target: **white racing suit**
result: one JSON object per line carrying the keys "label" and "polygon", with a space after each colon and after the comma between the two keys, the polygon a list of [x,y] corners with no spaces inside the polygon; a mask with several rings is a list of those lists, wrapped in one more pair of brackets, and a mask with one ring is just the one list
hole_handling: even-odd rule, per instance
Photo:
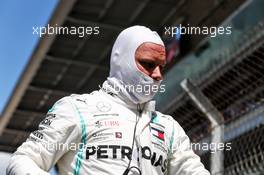
{"label": "white racing suit", "polygon": [[[153,103],[147,103],[144,107],[137,105],[129,105],[114,95],[101,90],[90,94],[78,95],[73,95],[60,99],[49,111],[46,117],[40,124],[38,130],[31,133],[28,139],[17,150],[14,154],[7,169],[7,174],[26,175],[36,174],[45,175],[57,163],[60,175],[122,175],[126,169],[131,158],[130,167],[135,166],[141,171],[142,175],[160,175],[164,174],[179,175],[208,175],[209,173],[202,164],[199,157],[191,150],[189,139],[179,124],[170,116],[154,111]],[[129,174],[140,174],[136,168],[130,170]],[[134,135],[134,130],[137,123],[136,129]],[[134,144],[132,151],[132,143]]]}

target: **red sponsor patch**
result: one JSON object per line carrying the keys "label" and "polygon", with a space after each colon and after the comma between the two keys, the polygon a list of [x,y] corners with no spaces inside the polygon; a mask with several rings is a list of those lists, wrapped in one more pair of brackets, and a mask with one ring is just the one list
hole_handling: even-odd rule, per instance
{"label": "red sponsor patch", "polygon": [[95,125],[98,127],[105,126],[106,127],[110,127],[119,126],[119,124],[120,126],[119,121],[107,120],[105,121],[99,121],[95,122]]}
{"label": "red sponsor patch", "polygon": [[116,138],[122,138],[122,133],[120,132],[116,132],[115,134]]}
{"label": "red sponsor patch", "polygon": [[162,141],[164,141],[164,131],[158,129],[153,127],[151,127],[151,131],[152,135]]}

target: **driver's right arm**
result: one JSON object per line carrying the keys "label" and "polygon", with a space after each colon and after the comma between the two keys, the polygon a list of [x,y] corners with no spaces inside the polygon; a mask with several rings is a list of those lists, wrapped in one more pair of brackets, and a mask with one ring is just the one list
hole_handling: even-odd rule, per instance
{"label": "driver's right arm", "polygon": [[80,139],[80,128],[78,124],[78,118],[74,109],[72,105],[70,97],[65,97],[58,101],[57,101],[47,114],[46,118],[39,124],[39,129],[31,133],[27,141],[22,144],[13,155],[8,166],[6,170],[7,175],[29,175],[34,174],[45,175],[49,174],[48,172],[56,163],[68,150],[63,148],[62,145],[66,146],[72,143],[77,143]]}

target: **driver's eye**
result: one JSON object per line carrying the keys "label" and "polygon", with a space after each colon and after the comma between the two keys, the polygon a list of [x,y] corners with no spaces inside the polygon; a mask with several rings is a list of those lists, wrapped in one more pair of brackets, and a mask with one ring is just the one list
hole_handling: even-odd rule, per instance
{"label": "driver's eye", "polygon": [[143,61],[140,61],[140,64],[145,68],[149,70],[155,69],[156,65],[155,63],[147,62]]}

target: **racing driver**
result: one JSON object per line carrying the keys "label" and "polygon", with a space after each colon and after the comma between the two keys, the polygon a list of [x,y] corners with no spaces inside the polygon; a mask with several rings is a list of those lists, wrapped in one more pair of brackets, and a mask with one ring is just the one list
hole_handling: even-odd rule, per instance
{"label": "racing driver", "polygon": [[204,167],[199,158],[191,149],[189,139],[180,125],[170,116],[155,111],[155,102],[151,101],[156,92],[161,89],[162,69],[165,65],[165,49],[164,44],[157,33],[144,26],[132,26],[122,31],[117,38],[112,49],[110,65],[110,74],[100,89],[89,94],[71,95],[63,98],[56,102],[48,112],[45,119],[39,125],[39,129],[31,133],[28,139],[17,150],[12,157],[7,169],[7,175],[47,175],[50,169],[57,163],[59,175],[125,175],[129,174],[140,175],[160,175],[164,174],[177,175],[210,175]]}

